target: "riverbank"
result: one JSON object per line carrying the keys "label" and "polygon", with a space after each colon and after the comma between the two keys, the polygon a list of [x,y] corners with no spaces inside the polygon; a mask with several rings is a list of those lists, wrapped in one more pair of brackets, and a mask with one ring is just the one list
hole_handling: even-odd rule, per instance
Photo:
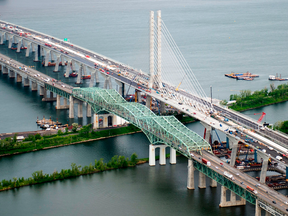
{"label": "riverbank", "polygon": [[244,111],[262,107],[288,101],[288,84],[282,84],[278,86],[276,89],[272,83],[270,86],[270,90],[269,92],[267,88],[265,88],[259,91],[254,91],[253,93],[249,90],[245,90],[241,91],[240,95],[234,94],[235,95],[230,95],[230,101],[236,101],[229,107],[232,109],[236,111]]}
{"label": "riverbank", "polygon": [[[90,125],[84,126],[75,134],[63,133],[61,132],[57,134],[48,136],[41,136],[36,134],[35,136],[31,135],[21,142],[15,142],[11,137],[0,141],[0,157],[26,153],[35,151],[44,150],[61,147],[69,145],[73,145],[78,144],[110,138],[125,135],[143,132],[133,125],[129,125],[129,126],[110,129],[104,129],[96,131],[92,130]],[[188,117],[183,117],[179,120],[185,124],[190,123],[196,121],[192,117],[186,116]],[[16,135],[13,134],[15,139]]]}
{"label": "riverbank", "polygon": [[[131,168],[148,162],[149,158],[137,159],[137,153],[133,153],[130,158],[122,156],[116,156],[118,155],[113,156],[109,162],[105,163],[104,164],[103,159],[97,160],[94,161],[94,165],[91,163],[87,166],[82,167],[73,163],[71,165],[71,169],[63,169],[59,172],[55,171],[51,174],[44,174],[42,170],[33,172],[31,177],[24,179],[24,177],[20,178],[15,178],[8,180],[3,179],[0,183],[0,192],[22,187],[39,184],[51,182],[61,180],[78,177],[82,175],[87,175],[106,171],[119,169],[126,168]],[[166,158],[170,158],[170,154],[166,154]],[[158,160],[160,156],[155,156],[156,160]]]}

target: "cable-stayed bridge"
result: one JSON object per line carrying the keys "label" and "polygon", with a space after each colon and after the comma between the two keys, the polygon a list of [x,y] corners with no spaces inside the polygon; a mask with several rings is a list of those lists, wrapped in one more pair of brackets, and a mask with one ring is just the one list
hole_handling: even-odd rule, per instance
{"label": "cable-stayed bridge", "polygon": [[[58,71],[60,62],[66,62],[66,77],[70,73],[70,64],[73,70],[78,70],[78,84],[82,75],[88,75],[90,70],[91,76],[90,87],[94,86],[95,82],[99,82],[98,72],[105,78],[104,87],[112,87],[111,79],[114,79],[119,86],[120,95],[113,90],[103,90],[94,88],[84,89],[73,89],[67,86],[56,86],[50,81],[33,80],[34,74],[32,76],[21,69],[14,68],[7,61],[2,61],[1,66],[2,71],[6,71],[10,74],[17,73],[17,79],[31,80],[35,87],[35,83],[42,86],[42,91],[48,90],[57,94],[57,101],[60,96],[70,100],[70,109],[75,100],[88,103],[87,110],[92,108],[96,114],[100,110],[105,110],[122,117],[143,130],[152,145],[150,153],[158,143],[164,143],[189,158],[189,169],[188,188],[194,188],[194,181],[192,186],[193,166],[214,180],[213,185],[217,181],[251,203],[256,204],[274,215],[283,215],[285,211],[285,206],[279,207],[270,202],[271,198],[267,200],[264,194],[255,195],[244,188],[248,185],[255,186],[254,181],[250,179],[244,186],[237,178],[237,183],[224,177],[223,173],[228,170],[235,174],[235,169],[225,165],[221,171],[215,167],[221,163],[212,155],[204,152],[212,150],[206,141],[180,124],[174,117],[155,116],[149,109],[152,98],[161,101],[161,110],[165,109],[165,103],[170,105],[187,114],[199,119],[207,130],[207,138],[213,127],[227,133],[232,151],[231,164],[235,159],[239,139],[233,135],[229,135],[227,129],[238,128],[242,127],[243,131],[269,146],[275,147],[280,151],[286,153],[285,135],[281,137],[284,141],[277,143],[258,134],[253,134],[249,131],[245,131],[242,126],[234,122],[228,124],[224,122],[224,117],[215,111],[227,112],[231,119],[236,118],[242,118],[242,124],[256,129],[260,126],[246,117],[214,105],[208,99],[188,64],[181,53],[161,18],[160,10],[157,14],[157,22],[154,21],[154,12],[150,13],[150,72],[146,73],[139,71],[96,53],[39,32],[2,21],[2,28],[0,32],[0,43],[4,44],[4,39],[8,40],[8,47],[11,48],[13,44],[17,44],[17,52],[19,52],[22,45],[26,45],[26,56],[30,57],[30,50],[35,53],[34,60],[39,61],[43,55],[45,59],[44,65],[48,66],[50,58],[56,62],[54,71]],[[125,102],[121,97],[125,92],[125,85],[131,86],[141,92],[147,94],[147,108],[140,105]],[[260,181],[265,179],[267,168],[265,164],[269,157],[264,153],[260,153],[264,159]],[[211,161],[213,165],[208,167],[201,163],[200,159],[195,157],[196,153]],[[237,205],[236,200],[229,204],[223,200],[222,206]],[[273,199],[282,199],[282,195],[276,194]],[[205,186],[202,174],[201,188]],[[70,110],[69,117],[74,117],[74,113]],[[209,115],[213,112],[214,118]],[[77,113],[80,118],[82,113]]]}

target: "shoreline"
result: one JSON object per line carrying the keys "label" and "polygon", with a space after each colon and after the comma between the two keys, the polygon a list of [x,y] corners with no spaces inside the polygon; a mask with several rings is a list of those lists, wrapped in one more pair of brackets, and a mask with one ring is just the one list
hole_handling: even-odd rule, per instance
{"label": "shoreline", "polygon": [[[40,149],[35,149],[27,151],[18,152],[3,154],[0,155],[0,159],[2,157],[10,156],[27,153],[31,152],[35,152],[38,151],[51,149],[55,148],[62,147],[66,146],[79,144],[89,142],[100,140],[117,137],[120,136],[133,134],[138,133],[143,133],[139,128],[139,131],[135,131],[121,134],[112,135],[101,137],[98,138],[85,140],[71,143],[67,144],[61,144],[52,146],[44,147]],[[182,123],[185,124],[196,122],[195,118],[194,120],[189,121]],[[107,130],[109,130],[108,128]]]}
{"label": "shoreline", "polygon": [[233,110],[238,112],[242,112],[255,109],[268,106],[280,103],[287,102],[288,100],[283,100],[285,101],[282,101],[271,103],[264,105],[258,106],[253,108],[249,108],[242,110],[238,111],[240,110],[235,110],[231,108]]}

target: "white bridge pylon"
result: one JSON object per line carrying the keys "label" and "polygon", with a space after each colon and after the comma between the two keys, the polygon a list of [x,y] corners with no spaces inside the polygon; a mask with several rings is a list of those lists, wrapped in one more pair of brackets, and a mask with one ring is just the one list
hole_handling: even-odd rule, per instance
{"label": "white bridge pylon", "polygon": [[[154,19],[154,11],[150,11],[150,50],[149,73],[150,77],[148,87],[157,91],[165,98],[174,99],[180,104],[184,104],[204,113],[208,113],[214,110],[212,105],[194,74],[171,35],[166,26],[161,18],[161,13],[160,9],[157,13],[157,23]],[[185,94],[185,91],[189,92],[190,94]]]}

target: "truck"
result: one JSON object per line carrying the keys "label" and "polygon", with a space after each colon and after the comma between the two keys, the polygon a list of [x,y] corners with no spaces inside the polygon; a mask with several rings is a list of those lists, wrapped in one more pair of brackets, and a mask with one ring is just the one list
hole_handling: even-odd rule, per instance
{"label": "truck", "polygon": [[204,158],[202,158],[202,162],[208,166],[211,166],[211,162]]}
{"label": "truck", "polygon": [[232,174],[229,173],[225,171],[224,173],[224,177],[225,176],[233,181],[235,180]]}
{"label": "truck", "polygon": [[254,193],[254,194],[258,194],[258,192],[249,186],[248,185],[246,189]]}

